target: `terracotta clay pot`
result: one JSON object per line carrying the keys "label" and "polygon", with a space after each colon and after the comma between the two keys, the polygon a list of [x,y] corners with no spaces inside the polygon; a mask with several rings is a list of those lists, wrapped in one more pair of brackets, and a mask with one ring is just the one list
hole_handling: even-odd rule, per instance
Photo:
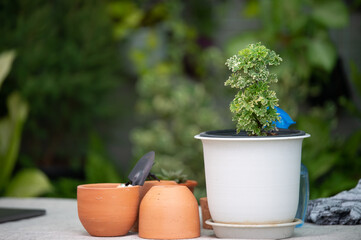
{"label": "terracotta clay pot", "polygon": [[102,183],[98,184],[94,184],[78,185],[77,192],[78,215],[82,224],[88,233],[93,236],[121,236],[127,234],[137,218],[139,203],[139,186],[130,186],[117,188],[118,183]]}
{"label": "terracotta clay pot", "polygon": [[[146,193],[154,186],[167,185],[176,185],[178,184],[174,181],[166,180],[161,180],[159,181],[155,180],[151,180],[149,181],[145,181],[143,186],[140,187],[140,201],[138,202],[141,202]],[[134,225],[131,229],[132,232],[138,232],[139,225],[138,220],[138,215]]]}
{"label": "terracotta clay pot", "polygon": [[139,216],[139,235],[141,238],[154,239],[180,239],[195,238],[200,236],[200,224],[198,206],[197,201],[191,191],[187,187],[178,185],[172,186],[153,186],[144,197],[140,205]]}
{"label": "terracotta clay pot", "polygon": [[158,181],[156,180],[152,180],[150,181],[145,181],[143,186],[140,187],[140,202],[148,191],[154,186],[165,185],[176,185],[178,184],[174,181],[168,180],[162,180]]}
{"label": "terracotta clay pot", "polygon": [[202,225],[204,229],[213,229],[212,226],[207,224],[206,221],[207,220],[211,219],[211,217],[208,205],[207,197],[204,197],[199,199],[200,201],[201,210],[202,214]]}
{"label": "terracotta clay pot", "polygon": [[198,185],[198,182],[194,180],[188,180],[184,183],[179,183],[179,185],[186,186],[189,188],[192,193],[194,192],[194,188]]}

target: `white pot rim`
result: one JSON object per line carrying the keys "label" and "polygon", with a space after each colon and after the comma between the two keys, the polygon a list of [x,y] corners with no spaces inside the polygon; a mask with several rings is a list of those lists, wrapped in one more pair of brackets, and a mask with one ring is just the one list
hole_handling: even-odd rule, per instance
{"label": "white pot rim", "polygon": [[230,136],[232,135],[224,137],[210,136],[205,136],[203,135],[207,132],[203,132],[193,137],[196,139],[204,140],[225,141],[271,141],[290,140],[294,140],[307,138],[311,136],[310,134],[306,133],[302,135],[292,136]]}

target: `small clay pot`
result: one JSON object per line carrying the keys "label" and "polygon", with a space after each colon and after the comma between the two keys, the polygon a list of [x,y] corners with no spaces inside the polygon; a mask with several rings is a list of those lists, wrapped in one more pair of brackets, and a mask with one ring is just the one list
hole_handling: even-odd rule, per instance
{"label": "small clay pot", "polygon": [[[161,181],[155,180],[151,180],[149,181],[145,181],[143,186],[140,187],[140,202],[141,202],[146,193],[154,186],[167,185],[176,185],[178,184],[174,181],[168,180],[159,180]],[[139,224],[138,220],[138,216],[137,215],[137,219],[134,225],[131,229],[132,232],[138,232]]]}
{"label": "small clay pot", "polygon": [[159,180],[161,181],[155,180],[151,180],[149,181],[145,181],[143,186],[140,187],[140,202],[141,202],[146,193],[154,186],[167,185],[176,185],[178,184],[174,181],[168,180]]}
{"label": "small clay pot", "polygon": [[184,183],[179,183],[179,185],[186,186],[189,188],[192,193],[194,192],[194,188],[198,185],[198,182],[194,180],[188,180]]}
{"label": "small clay pot", "polygon": [[141,238],[154,239],[182,239],[195,238],[200,236],[200,224],[198,206],[197,200],[192,193],[187,187],[178,185],[172,186],[153,186],[144,197],[140,205],[139,216],[139,235]]}
{"label": "small clay pot", "polygon": [[119,183],[101,183],[99,184],[93,184],[79,185],[77,188],[77,193],[78,215],[83,226],[90,235],[103,237],[110,236],[121,236],[127,234],[137,218],[139,203],[139,186],[118,187]]}
{"label": "small clay pot", "polygon": [[207,220],[211,219],[211,217],[208,205],[207,197],[203,197],[199,199],[200,201],[201,210],[202,214],[202,225],[204,229],[213,229],[212,226],[207,224],[206,221]]}

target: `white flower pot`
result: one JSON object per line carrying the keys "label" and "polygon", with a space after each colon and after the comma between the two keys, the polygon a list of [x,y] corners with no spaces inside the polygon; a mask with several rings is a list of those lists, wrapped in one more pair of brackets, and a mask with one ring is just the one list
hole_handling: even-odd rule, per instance
{"label": "white flower pot", "polygon": [[203,145],[206,181],[207,195],[210,213],[214,222],[225,223],[248,224],[272,224],[293,222],[296,214],[299,196],[300,173],[302,141],[310,135],[300,131],[296,131],[300,133],[294,136],[249,137],[241,136],[235,136],[231,137],[223,136],[207,136],[203,133],[194,137],[202,140]]}

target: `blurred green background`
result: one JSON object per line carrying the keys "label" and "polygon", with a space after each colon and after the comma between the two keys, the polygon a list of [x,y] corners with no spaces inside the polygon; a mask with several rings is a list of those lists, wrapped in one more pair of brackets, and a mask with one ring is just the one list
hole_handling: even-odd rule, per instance
{"label": "blurred green background", "polygon": [[136,161],[145,153],[152,150],[156,151],[156,162],[152,171],[158,174],[162,172],[181,172],[199,183],[195,193],[197,197],[206,196],[201,142],[192,137],[202,131],[229,128],[234,128],[228,108],[235,92],[222,86],[229,73],[224,65],[225,60],[250,43],[261,42],[278,53],[284,60],[278,69],[279,83],[275,88],[280,99],[280,107],[286,110],[297,123],[294,127],[310,133],[312,137],[304,141],[302,162],[308,167],[311,187],[311,198],[325,197],[353,187],[361,176],[361,0],[311,0],[187,1],[175,0],[171,1],[51,0],[1,0],[0,8],[0,196],[15,196],[76,197],[76,186],[83,183],[104,182],[123,182]]}

